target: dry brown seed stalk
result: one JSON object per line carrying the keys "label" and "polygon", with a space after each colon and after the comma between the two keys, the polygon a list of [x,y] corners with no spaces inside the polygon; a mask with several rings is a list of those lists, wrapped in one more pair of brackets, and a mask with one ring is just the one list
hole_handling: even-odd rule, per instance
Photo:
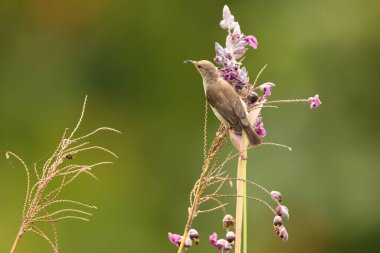
{"label": "dry brown seed stalk", "polygon": [[[64,187],[75,180],[78,176],[84,173],[96,178],[94,174],[91,172],[92,168],[99,165],[110,164],[111,162],[104,161],[91,164],[68,164],[73,158],[73,154],[77,155],[83,151],[99,150],[109,154],[117,158],[116,154],[106,148],[99,146],[84,147],[90,143],[87,141],[80,143],[100,131],[107,131],[119,133],[119,131],[108,127],[101,127],[86,135],[74,138],[75,133],[79,128],[84,115],[87,98],[86,96],[80,118],[74,130],[66,138],[67,128],[65,131],[56,149],[50,157],[49,156],[39,172],[36,163],[34,165],[34,170],[36,182],[31,186],[30,170],[22,159],[12,152],[6,152],[6,158],[8,159],[12,157],[18,160],[25,169],[27,177],[27,184],[26,195],[22,215],[22,222],[14,243],[10,252],[14,253],[21,238],[26,232],[33,232],[45,239],[56,253],[59,252],[57,231],[54,222],[67,219],[77,219],[87,221],[89,220],[83,216],[90,216],[93,214],[85,210],[96,209],[96,207],[78,201],[67,199],[57,199]],[[39,228],[39,224],[45,222],[50,223],[52,228],[52,232],[53,239],[51,239],[47,233]],[[56,207],[57,204],[70,204],[75,207]],[[57,186],[51,182],[59,182]],[[55,207],[55,210],[46,210]]]}

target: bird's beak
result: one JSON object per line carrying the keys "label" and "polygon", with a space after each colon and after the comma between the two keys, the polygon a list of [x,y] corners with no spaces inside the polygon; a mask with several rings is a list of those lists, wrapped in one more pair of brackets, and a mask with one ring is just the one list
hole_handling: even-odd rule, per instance
{"label": "bird's beak", "polygon": [[192,60],[187,60],[183,62],[186,63],[196,64],[196,61]]}

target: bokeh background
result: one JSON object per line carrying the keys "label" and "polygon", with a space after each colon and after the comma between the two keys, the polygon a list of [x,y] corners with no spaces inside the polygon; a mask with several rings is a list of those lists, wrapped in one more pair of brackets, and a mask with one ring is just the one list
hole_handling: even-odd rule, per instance
{"label": "bokeh background", "polygon": [[[269,64],[260,81],[271,81],[277,84],[272,98],[304,98],[319,93],[324,105],[318,110],[309,110],[307,104],[285,104],[279,109],[266,109],[263,116],[268,135],[265,140],[291,145],[294,152],[267,146],[249,152],[248,176],[271,189],[281,190],[291,213],[291,220],[285,223],[291,238],[285,245],[274,235],[272,225],[273,215],[259,203],[249,203],[249,252],[373,252],[377,250],[378,232],[380,224],[379,183],[379,136],[380,2],[373,0],[264,1],[174,0],[149,1],[143,0],[109,1],[105,0],[75,1],[30,0],[26,1],[5,0],[0,2],[0,154],[9,149],[22,156],[29,165],[42,163],[54,149],[65,127],[73,128],[78,119],[85,94],[89,96],[88,106],[80,133],[84,134],[99,126],[111,126],[123,131],[122,135],[101,133],[92,140],[115,151],[120,157],[114,164],[96,170],[97,181],[84,177],[63,192],[63,196],[99,206],[90,223],[71,221],[58,223],[61,252],[177,252],[167,239],[167,231],[181,233],[187,217],[188,194],[200,173],[202,159],[204,94],[200,78],[193,68],[181,63],[187,59],[213,59],[215,41],[224,43],[226,32],[219,27],[223,5],[227,2],[245,34],[254,34],[259,40],[259,50],[249,50],[244,61],[253,79],[264,64]],[[7,161],[3,155],[0,162],[0,252],[9,252],[18,229],[25,189],[25,174],[16,161]],[[194,224],[201,234],[202,243],[190,252],[216,252],[206,240],[212,232],[224,233],[221,226],[222,212],[197,217]],[[33,234],[26,234],[16,252],[52,252],[47,243]],[[95,151],[86,155],[94,161],[111,159],[107,155]],[[215,117],[210,117],[208,134],[214,133],[218,124]],[[227,168],[234,175],[236,161],[232,161]],[[262,196],[258,189],[250,188],[251,194]],[[227,209],[234,213],[233,200]]]}

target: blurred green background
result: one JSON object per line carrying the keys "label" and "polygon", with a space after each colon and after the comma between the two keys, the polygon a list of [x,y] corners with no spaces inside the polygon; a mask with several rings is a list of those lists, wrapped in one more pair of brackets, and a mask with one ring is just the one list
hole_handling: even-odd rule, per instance
{"label": "blurred green background", "polygon": [[[271,189],[281,190],[291,213],[291,220],[285,223],[291,238],[285,246],[274,234],[272,224],[273,215],[258,203],[249,203],[249,252],[374,252],[377,248],[380,205],[378,201],[380,172],[379,167],[379,140],[380,18],[380,2],[375,0],[261,1],[188,1],[104,0],[76,1],[30,0],[26,1],[5,0],[0,2],[0,154],[9,149],[20,155],[30,166],[36,160],[40,165],[54,149],[65,127],[74,128],[85,94],[89,96],[87,111],[80,133],[84,134],[99,126],[111,126],[122,131],[122,135],[101,133],[92,140],[115,151],[120,157],[114,165],[96,169],[97,182],[84,176],[63,192],[63,196],[99,206],[89,223],[70,221],[58,223],[61,252],[176,252],[176,248],[167,241],[167,231],[182,233],[187,216],[188,194],[200,173],[202,159],[204,94],[200,78],[193,68],[182,63],[185,59],[213,59],[215,40],[224,44],[226,32],[219,27],[223,5],[227,2],[245,34],[254,34],[259,40],[259,50],[248,50],[245,62],[252,80],[264,64],[269,64],[260,81],[271,81],[277,84],[272,99],[303,98],[319,93],[324,104],[317,110],[309,110],[307,104],[285,104],[279,109],[266,109],[263,114],[268,140],[293,146],[293,152],[267,146],[249,152],[248,176]],[[25,174],[16,161],[7,161],[3,155],[0,161],[0,252],[9,252],[19,225],[25,189]],[[212,232],[224,233],[221,226],[222,212],[198,216],[194,224],[201,234],[202,245],[192,248],[190,252],[216,252],[206,240]],[[16,252],[52,252],[47,243],[33,234],[25,234]],[[93,161],[113,159],[95,151],[88,154]],[[218,123],[213,115],[209,122],[209,135],[214,134]],[[226,167],[234,175],[236,160]],[[233,200],[227,210],[234,212]],[[261,194],[253,187],[250,193]]]}

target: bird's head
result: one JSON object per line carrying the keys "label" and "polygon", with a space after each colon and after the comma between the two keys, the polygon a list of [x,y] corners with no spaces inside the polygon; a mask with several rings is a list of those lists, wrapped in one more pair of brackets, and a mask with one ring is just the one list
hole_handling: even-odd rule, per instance
{"label": "bird's head", "polygon": [[214,66],[214,64],[209,61],[205,60],[196,61],[190,60],[188,60],[184,62],[193,64],[198,71],[202,77],[204,81],[209,82],[215,81],[216,82],[219,77],[219,73],[218,69]]}

